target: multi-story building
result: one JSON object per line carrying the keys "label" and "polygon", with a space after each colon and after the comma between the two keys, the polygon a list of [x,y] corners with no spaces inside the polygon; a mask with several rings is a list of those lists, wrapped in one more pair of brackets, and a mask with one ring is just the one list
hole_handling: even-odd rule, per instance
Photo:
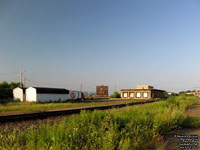
{"label": "multi-story building", "polygon": [[108,92],[108,86],[104,86],[102,83],[102,85],[96,86],[96,98],[108,98],[109,97]]}

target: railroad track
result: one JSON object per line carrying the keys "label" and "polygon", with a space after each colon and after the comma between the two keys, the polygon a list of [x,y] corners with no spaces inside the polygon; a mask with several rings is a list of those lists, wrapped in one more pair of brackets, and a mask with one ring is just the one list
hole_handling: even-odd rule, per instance
{"label": "railroad track", "polygon": [[149,100],[147,101],[138,102],[123,104],[116,104],[101,106],[95,106],[85,107],[77,108],[73,108],[58,110],[51,110],[42,112],[24,113],[20,114],[4,115],[0,115],[0,123],[4,123],[20,121],[30,120],[39,119],[44,119],[50,117],[56,116],[60,116],[76,114],[80,113],[83,110],[93,111],[96,110],[103,110],[115,108],[120,108],[128,106],[137,105],[145,104],[150,103],[157,102],[154,100]]}

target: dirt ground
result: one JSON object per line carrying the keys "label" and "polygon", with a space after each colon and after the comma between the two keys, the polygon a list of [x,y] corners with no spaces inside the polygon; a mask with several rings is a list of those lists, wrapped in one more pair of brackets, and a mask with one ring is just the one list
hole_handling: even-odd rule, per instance
{"label": "dirt ground", "polygon": [[[172,132],[167,135],[166,134],[165,141],[165,150],[183,150],[181,149],[188,150],[192,150],[190,149],[196,150],[200,150],[200,142],[198,142],[200,139],[200,129],[188,128],[182,128],[177,130],[176,130]],[[193,117],[200,117],[200,98],[198,102],[198,103],[186,111],[186,115]]]}

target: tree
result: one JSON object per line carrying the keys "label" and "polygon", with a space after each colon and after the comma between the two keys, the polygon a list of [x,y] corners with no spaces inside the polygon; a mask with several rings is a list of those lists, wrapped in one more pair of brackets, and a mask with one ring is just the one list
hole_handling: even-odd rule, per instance
{"label": "tree", "polygon": [[19,86],[19,83],[11,82],[9,85],[8,82],[4,81],[1,83],[0,84],[0,99],[6,99],[13,98],[13,94],[12,93],[13,89]]}
{"label": "tree", "polygon": [[121,96],[119,92],[115,91],[110,97],[113,98],[121,98]]}
{"label": "tree", "polygon": [[3,81],[0,85],[0,87],[5,88],[9,88],[9,84],[5,81]]}
{"label": "tree", "polygon": [[10,88],[13,89],[17,87],[20,87],[20,83],[10,82]]}

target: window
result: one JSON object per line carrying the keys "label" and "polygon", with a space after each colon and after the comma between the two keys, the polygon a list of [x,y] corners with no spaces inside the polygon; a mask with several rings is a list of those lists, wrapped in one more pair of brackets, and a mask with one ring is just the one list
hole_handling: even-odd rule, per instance
{"label": "window", "polygon": [[139,97],[137,98],[141,97],[141,93],[139,92],[138,91],[136,97]]}
{"label": "window", "polygon": [[127,98],[128,97],[128,93],[123,93],[123,97]]}
{"label": "window", "polygon": [[133,98],[134,97],[134,93],[130,93],[130,97]]}
{"label": "window", "polygon": [[148,93],[146,91],[144,94],[143,92],[143,97],[146,98],[148,97]]}

